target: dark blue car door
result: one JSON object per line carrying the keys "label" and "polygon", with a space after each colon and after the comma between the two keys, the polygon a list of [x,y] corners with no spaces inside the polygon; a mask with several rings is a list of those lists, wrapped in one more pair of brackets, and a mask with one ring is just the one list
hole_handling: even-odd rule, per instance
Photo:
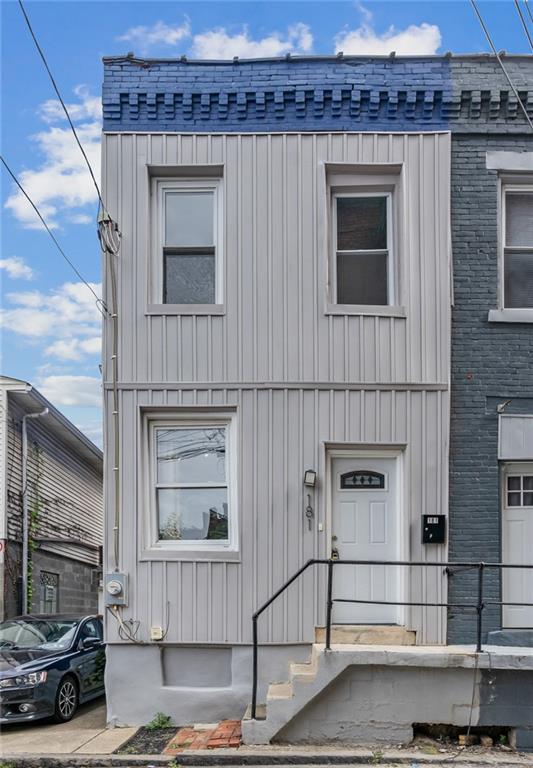
{"label": "dark blue car door", "polygon": [[[85,621],[81,626],[78,637],[78,653],[73,663],[76,669],[80,681],[82,698],[96,693],[104,688],[105,652],[103,642],[102,622],[97,618],[92,618]],[[88,638],[95,643],[91,648],[83,648],[83,641]]]}

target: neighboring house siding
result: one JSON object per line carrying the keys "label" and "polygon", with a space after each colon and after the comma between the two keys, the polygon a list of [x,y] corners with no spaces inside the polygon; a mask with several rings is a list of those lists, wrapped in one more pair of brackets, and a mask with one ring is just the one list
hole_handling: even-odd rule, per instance
{"label": "neighboring house siding", "polygon": [[[40,511],[37,536],[79,540],[96,548],[102,543],[102,514],[101,475],[99,471],[75,454],[71,447],[63,444],[37,420],[29,420],[27,424],[28,438],[28,504],[30,511],[37,500],[37,484],[39,488]],[[21,522],[22,500],[20,494],[22,486],[22,468],[21,425],[24,412],[13,404],[10,408],[11,425],[9,454],[11,463],[10,470],[15,483],[10,483],[10,495],[9,523],[10,537],[19,540],[21,536]],[[47,543],[40,544],[42,548],[60,555],[68,556],[93,565],[98,565],[99,556],[97,551],[71,544]]]}
{"label": "neighboring house siding", "polygon": [[[102,466],[96,455],[90,460],[78,452],[74,443],[66,442],[42,419],[28,419],[27,423],[28,445],[28,510],[31,517],[38,503],[37,521],[31,534],[36,546],[33,555],[33,611],[39,611],[40,574],[43,570],[60,576],[60,600],[58,606],[61,611],[95,611],[98,604],[98,584],[94,573],[99,566],[99,548],[102,543],[103,531]],[[5,423],[6,437],[3,469],[6,479],[5,507],[6,511],[6,541],[3,566],[5,614],[12,615],[20,610],[20,588],[22,541],[22,417],[29,411],[20,404],[24,395],[17,393],[15,401],[8,391],[5,395],[7,410]],[[83,543],[40,541],[40,538],[72,539]]]}
{"label": "neighboring house siding", "polygon": [[[450,523],[449,542],[450,560],[501,561],[501,528],[498,450],[498,422],[497,405],[512,398],[506,413],[533,413],[533,328],[532,324],[488,323],[488,311],[498,307],[499,267],[499,249],[498,173],[486,168],[486,152],[493,150],[533,152],[532,136],[468,136],[454,134],[452,140],[452,231],[454,262],[454,306],[452,316],[452,373],[450,467]],[[473,612],[451,611],[448,629],[449,642],[470,642],[475,630],[476,617]],[[470,572],[453,575],[449,583],[450,602],[466,602],[475,594],[477,574]],[[500,578],[496,571],[486,571],[486,600],[500,600]],[[501,624],[499,607],[489,607],[484,610],[484,630],[499,629]]]}

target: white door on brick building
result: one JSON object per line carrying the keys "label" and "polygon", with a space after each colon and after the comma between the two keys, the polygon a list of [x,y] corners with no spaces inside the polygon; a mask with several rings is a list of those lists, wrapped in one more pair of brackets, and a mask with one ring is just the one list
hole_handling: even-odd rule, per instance
{"label": "white door on brick building", "polygon": [[[373,561],[399,560],[399,527],[398,458],[377,458],[343,457],[332,459],[332,556],[344,560]],[[398,624],[399,607],[385,604],[399,600],[401,574],[398,566],[378,564],[374,565],[334,565],[333,597],[351,600],[378,602],[334,602],[333,623],[354,624]]]}
{"label": "white door on brick building", "polygon": [[[502,563],[533,564],[533,462],[506,464],[503,477],[502,529]],[[531,569],[505,569],[502,576],[503,603],[533,603],[533,568]],[[533,606],[503,605],[503,628],[533,628]]]}

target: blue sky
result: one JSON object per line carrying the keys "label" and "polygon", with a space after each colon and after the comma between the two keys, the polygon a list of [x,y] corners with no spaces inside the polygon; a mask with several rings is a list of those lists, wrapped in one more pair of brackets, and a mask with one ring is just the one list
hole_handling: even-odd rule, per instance
{"label": "blue sky", "polygon": [[[48,2],[44,0],[24,4],[95,169],[99,171],[101,56],[129,52],[150,56],[242,57],[291,53],[389,53],[479,52],[489,49],[468,0],[443,0],[435,2],[339,2],[322,0],[294,2],[201,2]],[[32,382],[93,439],[100,440],[99,317],[93,298],[61,258],[49,238],[4,174],[2,178],[2,253],[0,259],[2,290],[2,373]],[[94,189],[54,97],[54,93],[17,5],[14,0],[2,1],[2,152],[39,206],[63,246],[88,281],[99,291],[100,255],[94,224],[96,205]],[[517,53],[528,53],[527,41],[512,1],[481,0],[480,7],[498,48]]]}

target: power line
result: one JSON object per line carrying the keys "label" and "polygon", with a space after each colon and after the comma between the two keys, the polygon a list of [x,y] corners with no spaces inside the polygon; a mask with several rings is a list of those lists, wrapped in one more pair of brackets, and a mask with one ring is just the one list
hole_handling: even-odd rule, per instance
{"label": "power line", "polygon": [[529,0],[524,0],[525,6],[527,10],[532,23],[533,23],[533,14],[529,5]]}
{"label": "power line", "polygon": [[7,163],[3,156],[0,155],[0,160],[17,186],[34,210],[62,256],[82,282],[91,292],[96,300],[97,306],[102,308],[107,311],[105,304],[101,298],[96,293],[92,287],[83,276],[75,265],[67,255],[61,246],[40,212],[37,206],[30,197],[17,178]]}
{"label": "power line", "polygon": [[105,210],[105,208],[98,184],[87,156],[78,136],[75,128],[67,108],[61,95],[41,47],[34,32],[27,14],[22,2],[22,0],[18,0],[22,12],[31,35],[48,74],[58,98],[64,111],[76,141],[87,165],[90,174],[98,196],[101,207]]}
{"label": "power line", "polygon": [[515,6],[519,15],[521,22],[528,40],[531,47],[533,51],[533,40],[529,31],[526,21],[524,17],[518,0],[514,0]]}
{"label": "power line", "polygon": [[531,129],[533,130],[533,122],[529,116],[525,106],[522,101],[514,84],[511,79],[495,46],[481,14],[476,3],[476,0],[470,0],[472,6],[477,16],[481,26],[492,50],[509,84],[520,106]]}

